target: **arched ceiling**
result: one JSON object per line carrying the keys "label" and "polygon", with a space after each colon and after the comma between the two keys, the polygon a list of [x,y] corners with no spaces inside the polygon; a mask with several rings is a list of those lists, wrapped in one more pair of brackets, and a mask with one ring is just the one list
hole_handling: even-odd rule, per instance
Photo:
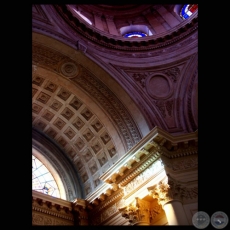
{"label": "arched ceiling", "polygon": [[[121,37],[117,37],[93,27],[78,18],[74,18],[66,5],[33,5],[32,38],[33,42],[32,57],[32,126],[52,139],[66,154],[78,171],[86,196],[99,187],[101,183],[99,177],[122,156],[145,136],[153,128],[157,126],[174,135],[195,131],[198,127],[197,118],[198,53],[197,46],[198,42],[197,29],[197,15],[186,22],[182,21],[174,27],[162,33],[162,37],[157,34],[150,37],[138,40],[125,40]],[[149,9],[156,9],[156,5],[136,5],[132,4],[123,6],[97,5],[77,5],[75,6],[89,12],[102,9],[101,13],[116,12],[116,17],[125,9],[137,17],[137,13],[141,15]],[[163,8],[170,12],[175,8],[171,5]]]}

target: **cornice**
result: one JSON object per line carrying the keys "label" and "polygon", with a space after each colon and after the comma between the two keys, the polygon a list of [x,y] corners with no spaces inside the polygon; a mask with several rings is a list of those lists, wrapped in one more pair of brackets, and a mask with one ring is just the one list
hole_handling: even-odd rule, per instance
{"label": "cornice", "polygon": [[92,214],[95,212],[101,212],[106,208],[114,204],[115,203],[122,198],[124,194],[123,189],[119,189],[119,187],[117,190],[112,192],[112,195],[107,194],[102,194],[96,199],[91,203],[89,203],[87,207],[89,211],[90,209]]}
{"label": "cornice", "polygon": [[119,50],[132,51],[136,51],[151,50],[164,47],[177,42],[187,36],[191,34],[198,29],[198,15],[197,13],[193,15],[187,20],[182,23],[171,30],[160,34],[155,36],[151,36],[139,39],[139,41],[135,40],[128,40],[121,37],[115,37],[98,29],[85,24],[75,17],[72,14],[68,9],[66,5],[54,5],[54,8],[71,28],[76,32],[82,35],[83,37],[88,39],[92,42],[98,45],[112,49]]}
{"label": "cornice", "polygon": [[36,191],[32,190],[32,210],[35,211],[39,212],[60,218],[73,221],[74,220],[71,212],[72,210],[72,203],[65,200],[64,200],[54,197],[44,194],[40,193]]}
{"label": "cornice", "polygon": [[137,144],[132,148],[112,167],[105,173],[101,175],[100,179],[106,182],[97,192],[87,199],[91,204],[96,205],[101,204],[101,201],[106,201],[114,196],[114,192],[125,186],[137,177],[155,162],[160,159],[162,155],[166,156],[169,158],[176,158],[193,154],[197,154],[198,131],[192,133],[188,133],[181,135],[173,136],[162,129],[155,127],[152,131]]}
{"label": "cornice", "polygon": [[109,181],[115,182],[118,175],[122,175],[124,171],[124,169],[131,167],[135,160],[137,163],[144,154],[146,155],[149,154],[150,148],[152,152],[153,150],[162,154],[162,146],[165,146],[166,148],[172,150],[170,149],[176,150],[182,145],[186,147],[190,142],[194,142],[197,143],[198,141],[198,131],[191,133],[175,136],[172,135],[162,129],[158,127],[156,127],[150,131],[148,135],[147,135],[142,139],[133,147],[121,158],[105,173],[101,175],[100,179],[107,182],[111,182]]}

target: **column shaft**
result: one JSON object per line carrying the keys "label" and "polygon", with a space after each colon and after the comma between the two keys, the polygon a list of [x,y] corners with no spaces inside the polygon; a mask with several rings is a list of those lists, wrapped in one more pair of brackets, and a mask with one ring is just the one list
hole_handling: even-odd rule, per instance
{"label": "column shaft", "polygon": [[182,205],[180,201],[176,200],[172,200],[164,204],[163,207],[164,210],[168,221],[168,225],[189,225],[188,221],[186,216]]}
{"label": "column shaft", "polygon": [[162,6],[157,9],[158,12],[162,17],[167,22],[170,27],[173,27],[179,24],[180,23],[178,19],[176,18]]}

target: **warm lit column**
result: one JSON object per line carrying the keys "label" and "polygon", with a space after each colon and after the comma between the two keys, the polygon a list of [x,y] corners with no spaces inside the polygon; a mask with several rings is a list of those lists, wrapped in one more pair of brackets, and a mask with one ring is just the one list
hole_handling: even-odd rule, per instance
{"label": "warm lit column", "polygon": [[168,24],[171,27],[173,27],[179,24],[181,22],[176,18],[169,12],[168,11],[165,7],[158,5],[160,6],[158,6],[155,8],[157,11]]}
{"label": "warm lit column", "polygon": [[184,211],[182,203],[180,197],[179,189],[179,185],[174,186],[170,187],[168,183],[160,182],[160,183],[154,186],[148,188],[149,192],[152,197],[157,199],[159,204],[161,205],[165,212],[168,221],[168,225],[189,225],[186,215]]}
{"label": "warm lit column", "polygon": [[166,214],[169,226],[170,225],[187,225],[189,224],[186,216],[184,212],[183,207],[181,202],[177,200],[172,200],[167,202],[163,205],[162,206]]}
{"label": "warm lit column", "polygon": [[103,31],[104,31],[102,20],[101,16],[103,15],[100,14],[95,12],[93,13],[94,15],[95,27]]}
{"label": "warm lit column", "polygon": [[120,35],[119,34],[118,32],[112,16],[105,15],[107,16],[105,16],[107,24],[110,34],[116,35]]}

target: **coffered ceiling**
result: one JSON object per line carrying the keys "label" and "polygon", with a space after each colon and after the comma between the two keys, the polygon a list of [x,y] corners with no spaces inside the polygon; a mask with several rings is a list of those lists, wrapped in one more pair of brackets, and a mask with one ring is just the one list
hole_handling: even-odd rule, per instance
{"label": "coffered ceiling", "polygon": [[[198,75],[197,68],[198,64],[197,35],[197,15],[186,22],[182,21],[177,25],[167,31],[169,38],[165,31],[162,35],[163,41],[153,39],[159,39],[159,34],[139,41],[132,39],[128,41],[99,30],[77,18],[73,19],[68,7],[64,5],[34,5],[32,9],[32,94],[32,127],[37,130],[61,148],[78,172],[83,188],[84,196],[88,195],[103,183],[99,178],[107,170],[156,126],[174,135],[192,132],[198,129],[197,117],[198,111],[197,101],[198,89]],[[125,5],[115,7],[116,15],[128,7],[130,15],[136,16],[142,12],[157,6]],[[91,12],[95,10],[108,13],[113,9],[111,5],[78,5],[79,9]],[[167,6],[167,13],[174,6]]]}

